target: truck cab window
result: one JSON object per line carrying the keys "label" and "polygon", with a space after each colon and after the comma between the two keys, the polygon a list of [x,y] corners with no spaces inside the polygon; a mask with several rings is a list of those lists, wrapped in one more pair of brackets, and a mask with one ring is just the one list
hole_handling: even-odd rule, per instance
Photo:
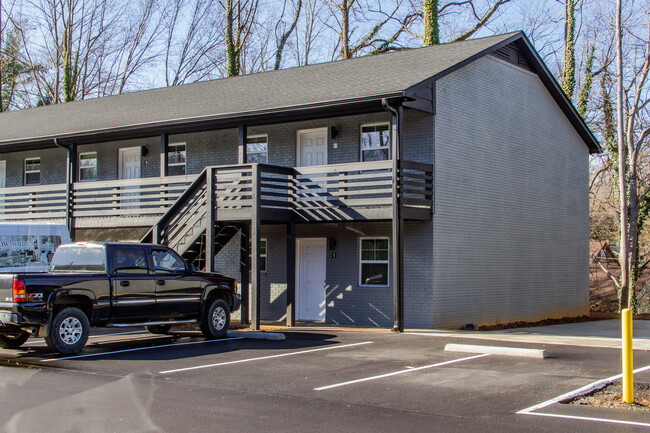
{"label": "truck cab window", "polygon": [[154,249],[152,253],[155,269],[158,273],[160,271],[174,273],[178,273],[185,272],[185,262],[176,254],[171,251],[167,250],[158,250]]}
{"label": "truck cab window", "polygon": [[115,271],[119,273],[148,273],[148,268],[147,261],[144,249],[137,247],[119,247],[115,249]]}

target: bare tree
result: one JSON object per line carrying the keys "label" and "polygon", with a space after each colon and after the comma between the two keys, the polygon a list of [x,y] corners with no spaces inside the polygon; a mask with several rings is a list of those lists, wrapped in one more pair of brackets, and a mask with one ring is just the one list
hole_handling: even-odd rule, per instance
{"label": "bare tree", "polygon": [[165,27],[165,53],[164,57],[165,75],[165,84],[169,86],[202,80],[213,75],[220,61],[214,61],[221,57],[218,52],[224,43],[223,22],[223,16],[216,0],[197,0],[193,2],[186,0],[171,0],[167,6],[170,11]]}
{"label": "bare tree", "polygon": [[[338,32],[339,38],[333,58],[348,59],[363,54],[375,54],[399,48],[392,45],[403,32],[409,27],[413,20],[414,14],[407,13],[399,17],[399,12],[403,10],[402,0],[395,0],[387,12],[383,8],[386,2],[378,2],[376,6],[369,3],[363,3],[359,0],[327,0],[330,11],[336,23],[335,27]],[[355,31],[362,36],[354,37]]]}
{"label": "bare tree", "polygon": [[[279,69],[281,65],[283,52],[289,38],[296,28],[299,20],[302,7],[302,0],[297,0],[293,17],[288,29],[284,30],[285,26],[281,18],[276,25],[276,39],[278,39],[275,59],[274,70]],[[282,17],[287,4],[287,0],[285,0],[283,4],[283,10]],[[282,33],[278,38],[278,31]]]}
{"label": "bare tree", "polygon": [[251,37],[254,31],[254,26],[259,4],[259,0],[226,0],[222,5],[225,12],[225,46],[227,63],[226,72],[226,76],[235,76],[241,74],[241,56],[242,50]]}
{"label": "bare tree", "polygon": [[473,23],[469,29],[465,28],[457,34],[452,37],[449,42],[464,40],[468,39],[488,23],[499,9],[503,5],[510,2],[512,0],[494,0],[485,11],[479,9],[477,0],[450,1],[441,6],[438,0],[424,0],[421,10],[419,10],[414,14],[423,21],[424,34],[417,36],[422,39],[424,46],[440,44],[440,20],[448,14],[468,13],[473,21]]}

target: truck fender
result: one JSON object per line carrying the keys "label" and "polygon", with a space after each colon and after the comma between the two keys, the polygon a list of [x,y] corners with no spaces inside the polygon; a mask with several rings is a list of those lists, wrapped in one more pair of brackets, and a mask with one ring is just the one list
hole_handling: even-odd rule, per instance
{"label": "truck fender", "polygon": [[[94,315],[97,307],[97,300],[93,291],[86,289],[76,288],[74,289],[62,289],[53,291],[48,298],[47,303],[47,308],[51,313],[53,311],[58,299],[65,297],[73,297],[90,303],[90,310],[86,313],[90,313],[88,319],[92,324]],[[50,324],[53,319],[53,314],[50,314]]]}
{"label": "truck fender", "polygon": [[203,319],[203,315],[205,310],[206,302],[213,297],[216,291],[226,296],[217,295],[216,297],[223,298],[228,304],[232,310],[233,305],[232,292],[232,288],[226,285],[210,285],[205,287],[201,297],[201,307],[199,313],[199,323],[201,323]]}

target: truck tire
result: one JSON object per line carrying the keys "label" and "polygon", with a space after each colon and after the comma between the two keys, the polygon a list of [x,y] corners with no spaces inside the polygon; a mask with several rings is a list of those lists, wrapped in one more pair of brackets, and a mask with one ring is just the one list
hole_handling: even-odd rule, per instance
{"label": "truck tire", "polygon": [[73,354],[82,350],[88,339],[90,325],[86,314],[79,309],[74,307],[68,307],[59,311],[55,316],[53,320],[49,335],[45,337],[45,341],[50,349],[57,351],[62,354]]}
{"label": "truck tire", "polygon": [[215,299],[206,305],[206,309],[200,328],[204,336],[208,339],[212,339],[225,337],[229,328],[230,318],[230,310],[227,303],[221,299]]}
{"label": "truck tire", "polygon": [[150,326],[145,326],[145,329],[149,332],[153,334],[167,334],[170,329],[171,329],[172,325],[148,325]]}
{"label": "truck tire", "polygon": [[25,333],[18,333],[16,334],[12,334],[0,335],[0,347],[10,349],[17,349],[21,346],[27,341],[31,334]]}

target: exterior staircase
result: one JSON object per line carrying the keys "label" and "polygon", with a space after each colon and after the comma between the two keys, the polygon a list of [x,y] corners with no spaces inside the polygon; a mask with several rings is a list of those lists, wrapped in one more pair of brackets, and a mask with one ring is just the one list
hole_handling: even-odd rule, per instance
{"label": "exterior staircase", "polygon": [[220,222],[210,219],[210,206],[216,206],[214,197],[210,197],[214,190],[209,187],[208,179],[210,171],[207,167],[187,189],[176,202],[144,236],[140,241],[144,243],[155,243],[169,246],[180,254],[189,263],[194,265],[198,269],[207,269],[207,259],[206,237],[207,229],[211,223],[215,234],[215,243],[213,251],[215,255],[228,244],[241,228],[241,224]]}

